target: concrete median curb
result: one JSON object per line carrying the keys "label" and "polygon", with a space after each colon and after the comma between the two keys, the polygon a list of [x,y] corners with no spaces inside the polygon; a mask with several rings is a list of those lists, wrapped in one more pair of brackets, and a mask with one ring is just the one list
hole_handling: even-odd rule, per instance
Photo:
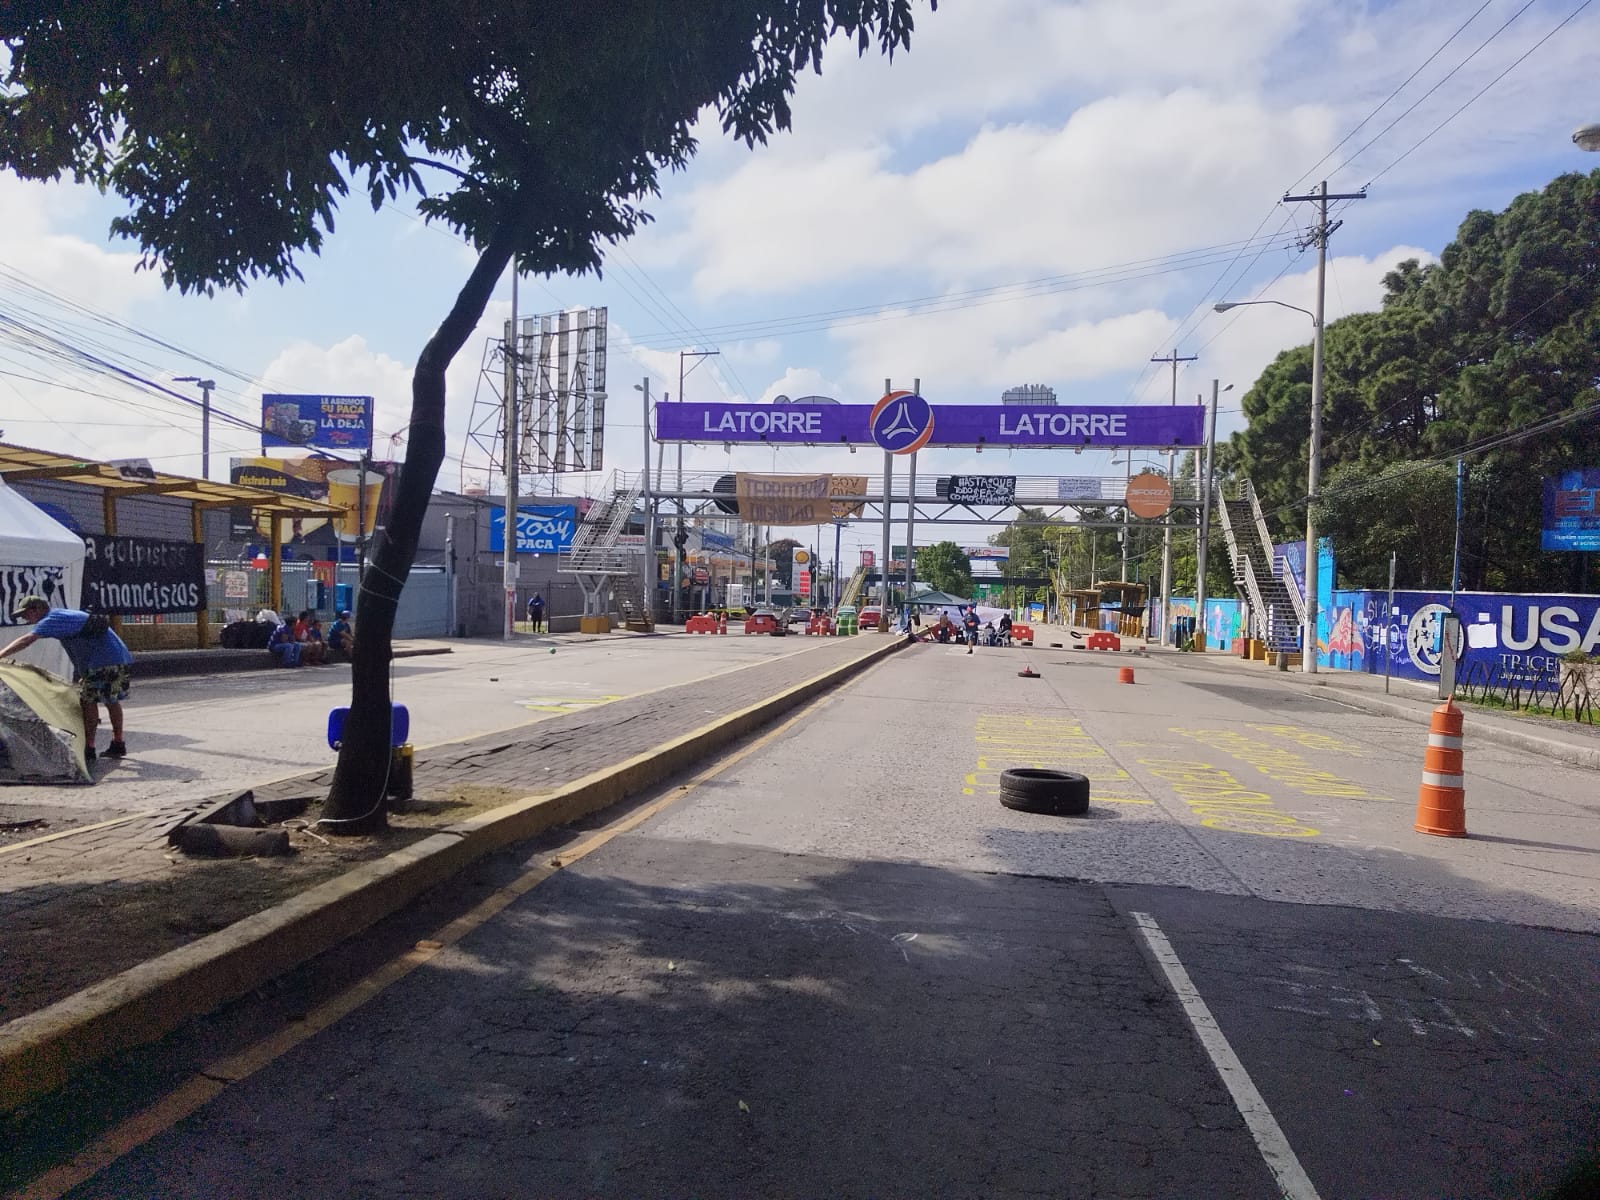
{"label": "concrete median curb", "polygon": [[531,796],[444,829],[412,845],[357,867],[264,911],[0,1026],[0,1113],[64,1086],[73,1072],[114,1053],[158,1040],[189,1020],[209,1012],[356,935],[488,853],[612,805],[658,783],[903,648],[906,643],[895,638],[829,670],[642,753],[564,785],[548,794]]}

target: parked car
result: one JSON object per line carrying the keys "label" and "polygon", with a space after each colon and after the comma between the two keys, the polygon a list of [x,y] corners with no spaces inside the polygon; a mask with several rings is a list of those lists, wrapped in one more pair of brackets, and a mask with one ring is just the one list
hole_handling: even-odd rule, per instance
{"label": "parked car", "polygon": [[881,619],[881,609],[876,606],[861,608],[859,618],[859,626],[864,629],[878,627]]}
{"label": "parked car", "polygon": [[800,624],[808,624],[812,618],[812,609],[798,607],[788,610],[784,622],[789,625]]}

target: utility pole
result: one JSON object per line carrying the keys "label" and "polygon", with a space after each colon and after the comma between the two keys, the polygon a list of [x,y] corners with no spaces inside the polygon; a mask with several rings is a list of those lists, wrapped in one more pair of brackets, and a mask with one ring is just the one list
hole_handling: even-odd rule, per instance
{"label": "utility pole", "polygon": [[506,360],[504,451],[505,484],[503,575],[504,601],[503,636],[507,641],[514,638],[519,565],[517,557],[518,515],[518,495],[520,348],[518,321],[518,269],[514,260],[512,266],[511,313],[505,329],[504,354]]}
{"label": "utility pole", "polygon": [[210,479],[210,446],[211,394],[216,386],[216,381],[193,376],[175,377],[175,382],[189,382],[195,384],[202,392],[202,478]]}
{"label": "utility pole", "polygon": [[[676,451],[677,528],[674,537],[674,543],[677,549],[676,563],[677,569],[672,592],[673,599],[672,620],[675,625],[682,623],[681,610],[681,582],[685,566],[684,548],[688,539],[684,524],[683,477],[683,444],[679,441]],[[696,358],[696,366],[706,358],[721,355],[719,350],[703,351],[680,351],[680,372],[679,403],[685,400],[684,390],[686,374],[684,364],[686,358]]]}
{"label": "utility pole", "polygon": [[1317,630],[1319,571],[1315,509],[1320,481],[1321,418],[1323,385],[1324,328],[1327,242],[1343,221],[1329,223],[1328,204],[1330,200],[1358,200],[1367,198],[1365,190],[1353,193],[1329,194],[1325,179],[1316,193],[1300,196],[1285,194],[1283,203],[1314,202],[1318,205],[1318,222],[1309,236],[1301,242],[1302,248],[1315,244],[1318,251],[1317,289],[1314,322],[1313,373],[1312,384],[1305,547],[1305,622],[1302,632],[1302,671],[1309,674],[1317,674]]}
{"label": "utility pole", "polygon": [[1203,489],[1200,523],[1197,539],[1196,617],[1197,645],[1204,648],[1206,631],[1205,621],[1206,585],[1213,486],[1215,432],[1219,397],[1219,380],[1214,379],[1202,464],[1196,463]]}
{"label": "utility pole", "polygon": [[[1172,514],[1170,509],[1164,519],[1164,526],[1161,577],[1160,583],[1162,623],[1158,645],[1168,645],[1171,622]],[[1169,356],[1152,356],[1151,363],[1163,362],[1171,364],[1171,404],[1174,408],[1176,404],[1178,369],[1179,363],[1197,361],[1198,356],[1180,356],[1176,346]],[[1174,486],[1174,452],[1170,447],[1166,453],[1168,483]]]}

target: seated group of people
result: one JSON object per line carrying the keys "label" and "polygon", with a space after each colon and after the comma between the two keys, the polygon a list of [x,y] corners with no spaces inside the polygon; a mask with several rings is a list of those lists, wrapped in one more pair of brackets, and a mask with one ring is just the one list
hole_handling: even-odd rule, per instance
{"label": "seated group of people", "polygon": [[320,621],[312,610],[303,610],[293,622],[283,620],[267,609],[257,618],[277,621],[267,643],[267,649],[282,666],[291,667],[303,665],[329,665],[336,661],[349,661],[353,655],[354,635],[348,610],[340,611],[325,635]]}

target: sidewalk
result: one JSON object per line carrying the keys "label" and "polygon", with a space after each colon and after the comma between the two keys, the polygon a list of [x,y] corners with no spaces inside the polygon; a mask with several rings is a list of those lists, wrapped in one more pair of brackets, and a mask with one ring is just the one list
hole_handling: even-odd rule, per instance
{"label": "sidewalk", "polygon": [[[1342,702],[1375,714],[1393,716],[1424,726],[1430,724],[1432,711],[1440,702],[1435,684],[1393,678],[1386,695],[1384,676],[1326,669],[1310,676],[1297,669],[1281,672],[1271,665],[1220,653],[1190,654],[1152,645],[1148,652],[1150,657],[1183,669],[1248,674],[1266,682],[1290,688],[1325,688]],[[1473,705],[1458,698],[1457,703],[1466,713],[1465,736],[1510,746],[1574,766],[1600,770],[1600,726],[1571,721],[1505,713]]]}
{"label": "sidewalk", "polygon": [[[135,679],[167,678],[252,671],[269,671],[281,668],[265,649],[205,648],[133,651],[133,670]],[[413,639],[394,643],[393,658],[398,659],[451,653],[450,643],[443,639],[431,640]]]}
{"label": "sidewalk", "polygon": [[[484,853],[600,809],[651,786],[900,648],[900,639],[868,636],[818,641],[812,649],[730,673],[417,753],[413,800],[382,837],[331,840],[296,829],[289,857],[240,860],[190,859],[167,847],[166,834],[201,806],[188,804],[107,821],[0,848],[0,1021],[0,1111],[59,1084],[69,1070],[122,1047],[147,1041],[374,923]],[[313,798],[305,820],[314,821],[333,772],[329,768],[256,787],[256,799]]]}

